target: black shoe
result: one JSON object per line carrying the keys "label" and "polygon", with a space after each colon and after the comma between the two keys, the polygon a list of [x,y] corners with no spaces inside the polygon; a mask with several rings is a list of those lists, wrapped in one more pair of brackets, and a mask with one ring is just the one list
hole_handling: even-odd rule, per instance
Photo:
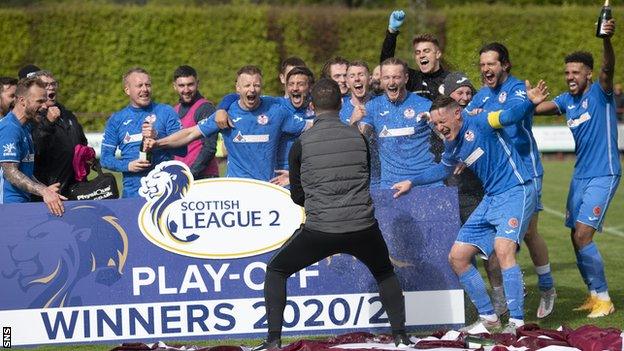
{"label": "black shoe", "polygon": [[414,344],[410,339],[408,335],[404,333],[400,333],[402,334],[398,334],[394,335],[394,343],[396,347],[403,348],[409,347]]}
{"label": "black shoe", "polygon": [[281,349],[281,339],[277,339],[272,341],[265,340],[259,345],[250,349],[250,351],[260,351],[277,350]]}

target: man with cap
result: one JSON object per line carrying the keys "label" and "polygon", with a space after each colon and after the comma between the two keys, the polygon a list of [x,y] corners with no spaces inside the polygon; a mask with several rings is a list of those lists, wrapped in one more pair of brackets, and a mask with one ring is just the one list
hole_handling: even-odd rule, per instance
{"label": "man with cap", "polygon": [[[37,78],[45,84],[47,112],[42,117],[40,122],[33,127],[33,139],[35,150],[34,176],[44,184],[60,183],[59,193],[68,198],[71,185],[77,183],[73,166],[74,152],[76,145],[87,145],[87,140],[82,127],[73,113],[57,101],[57,91],[59,84],[51,72],[44,70],[39,70],[36,66],[32,66],[36,71],[26,73],[27,76]],[[42,201],[41,197],[33,196],[31,201]]]}
{"label": "man with cap", "polygon": [[[484,194],[482,183],[470,168],[464,168],[458,173],[446,179],[447,186],[457,186],[459,203],[460,219],[462,225],[466,222],[483,198]],[[462,109],[472,100],[475,90],[470,80],[463,72],[455,71],[448,74],[439,89],[440,93],[450,97],[458,103]],[[492,255],[487,261],[485,265],[486,270],[492,289],[492,301],[496,314],[499,316],[507,312],[507,308],[500,269],[496,255]]]}

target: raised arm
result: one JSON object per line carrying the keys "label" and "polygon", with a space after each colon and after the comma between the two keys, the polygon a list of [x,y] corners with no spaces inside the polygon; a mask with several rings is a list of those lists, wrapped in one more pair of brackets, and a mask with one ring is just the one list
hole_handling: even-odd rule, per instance
{"label": "raised arm", "polygon": [[520,122],[529,111],[536,105],[543,103],[549,95],[548,88],[543,80],[539,81],[536,87],[532,87],[529,81],[525,81],[528,100],[525,100],[518,104],[514,104],[511,108],[487,113],[488,124],[495,129],[499,129]]}
{"label": "raised arm", "polygon": [[607,33],[607,36],[603,38],[603,61],[601,69],[599,76],[599,81],[602,88],[604,92],[610,94],[613,90],[613,84],[615,61],[615,56],[613,48],[611,41],[611,38],[614,34],[615,27],[615,23],[614,19],[607,21],[603,26],[604,31]]}
{"label": "raised arm", "polygon": [[394,10],[390,15],[389,20],[389,24],[384,41],[382,45],[380,56],[380,63],[386,59],[392,57],[394,57],[395,53],[397,35],[399,34],[399,29],[403,23],[404,17],[405,19],[405,14],[403,10]]}

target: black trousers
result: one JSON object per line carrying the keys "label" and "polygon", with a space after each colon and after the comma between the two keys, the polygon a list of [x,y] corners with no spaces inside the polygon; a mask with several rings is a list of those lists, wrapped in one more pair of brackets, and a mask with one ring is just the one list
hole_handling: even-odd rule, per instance
{"label": "black trousers", "polygon": [[331,233],[312,231],[304,226],[300,227],[273,257],[268,264],[265,281],[264,292],[267,312],[269,336],[273,338],[281,336],[283,313],[286,303],[286,280],[292,274],[312,264],[337,253],[344,253],[352,255],[364,263],[373,275],[377,282],[381,299],[387,313],[394,334],[405,333],[405,307],[403,293],[389,258],[388,249],[377,223],[372,226],[361,231],[342,233]]}

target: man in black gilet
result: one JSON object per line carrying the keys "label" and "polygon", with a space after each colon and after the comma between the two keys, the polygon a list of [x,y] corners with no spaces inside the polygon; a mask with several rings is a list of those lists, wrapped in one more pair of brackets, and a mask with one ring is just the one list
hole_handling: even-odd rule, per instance
{"label": "man in black gilet", "polygon": [[260,345],[251,350],[255,351],[275,349],[281,347],[281,332],[286,301],[286,281],[290,275],[322,259],[338,253],[347,253],[361,260],[372,273],[378,283],[380,296],[389,318],[396,346],[409,345],[410,341],[405,330],[405,307],[403,293],[389,258],[388,250],[375,218],[369,185],[370,170],[368,144],[358,129],[344,125],[338,117],[341,104],[341,93],[338,84],[330,79],[322,79],[312,88],[312,101],[316,114],[313,126],[303,134],[292,146],[289,157],[290,170],[291,198],[297,204],[305,208],[306,221],[271,259],[267,268],[264,289],[268,323],[268,338]]}

